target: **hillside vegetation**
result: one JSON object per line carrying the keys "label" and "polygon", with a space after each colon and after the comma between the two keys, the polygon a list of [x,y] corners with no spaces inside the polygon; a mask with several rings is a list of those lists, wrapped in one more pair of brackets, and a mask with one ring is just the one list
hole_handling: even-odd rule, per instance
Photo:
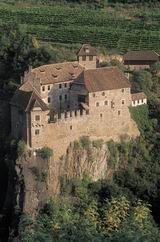
{"label": "hillside vegetation", "polygon": [[93,0],[91,5],[84,4],[80,5],[75,4],[63,4],[65,3],[54,4],[55,1],[22,1],[11,0],[13,1],[5,1],[0,4],[0,24],[11,22],[16,22],[26,29],[28,33],[35,35],[39,39],[46,42],[51,42],[61,44],[66,44],[71,45],[72,43],[77,44],[90,42],[94,45],[101,46],[109,50],[115,50],[121,52],[125,52],[126,50],[153,49],[160,52],[160,31],[159,27],[160,23],[160,18],[159,5],[152,4],[150,5],[132,5],[128,4],[124,5],[107,5],[102,9],[95,9]]}

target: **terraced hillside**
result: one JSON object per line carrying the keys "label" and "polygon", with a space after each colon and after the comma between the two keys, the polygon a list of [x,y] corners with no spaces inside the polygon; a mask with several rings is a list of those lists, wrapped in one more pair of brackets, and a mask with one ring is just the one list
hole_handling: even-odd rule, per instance
{"label": "terraced hillside", "polygon": [[26,27],[28,32],[35,35],[40,39],[47,42],[62,43],[69,44],[73,43],[77,44],[87,42],[89,42],[95,45],[102,46],[108,49],[115,49],[121,52],[123,52],[129,49],[135,50],[142,49],[153,49],[160,52],[160,12],[158,8],[138,9],[130,11],[131,15],[124,15],[115,10],[108,9],[96,11],[85,8],[70,8],[64,5],[60,6],[30,6],[20,5],[20,6],[5,4],[0,4],[0,25],[4,22],[15,21]]}

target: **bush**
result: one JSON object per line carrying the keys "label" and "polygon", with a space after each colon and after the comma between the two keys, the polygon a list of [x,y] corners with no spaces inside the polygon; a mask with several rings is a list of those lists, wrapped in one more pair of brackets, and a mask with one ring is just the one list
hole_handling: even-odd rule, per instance
{"label": "bush", "polygon": [[41,158],[45,159],[49,159],[52,155],[53,157],[53,150],[51,148],[47,147],[44,147],[40,150],[40,154]]}
{"label": "bush", "polygon": [[118,164],[119,160],[119,155],[118,144],[116,143],[112,140],[111,139],[108,143],[107,141],[107,144],[109,151],[110,154],[108,162],[109,162],[109,166],[110,164],[113,168],[114,167]]}
{"label": "bush", "polygon": [[91,143],[91,142],[88,136],[83,136],[80,138],[80,142],[82,146],[82,147],[88,149],[90,147]]}
{"label": "bush", "polygon": [[38,168],[39,167],[33,166],[31,167],[30,168],[30,169],[32,173],[36,178],[36,180],[40,180],[40,172]]}
{"label": "bush", "polygon": [[20,156],[26,153],[27,149],[26,143],[22,140],[21,139],[18,143],[17,148],[17,152],[19,156]]}
{"label": "bush", "polygon": [[41,182],[46,182],[48,174],[47,171],[43,171],[41,174]]}
{"label": "bush", "polygon": [[99,140],[95,140],[92,142],[93,146],[93,147],[98,148],[102,148],[103,142],[103,140],[101,139],[97,139]]}

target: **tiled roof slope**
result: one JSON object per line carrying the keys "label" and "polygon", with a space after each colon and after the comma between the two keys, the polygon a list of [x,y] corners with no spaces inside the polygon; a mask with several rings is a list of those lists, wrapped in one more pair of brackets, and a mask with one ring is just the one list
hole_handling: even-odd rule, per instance
{"label": "tiled roof slope", "polygon": [[131,86],[130,82],[128,80],[125,76],[123,72],[117,67],[108,67],[104,68],[99,68],[90,70],[86,70],[82,73],[80,75],[74,83],[77,84],[81,85],[85,85],[85,86],[89,93],[90,92],[96,92],[105,90],[109,90],[125,88],[130,88]]}
{"label": "tiled roof slope", "polygon": [[41,108],[43,111],[48,110],[48,107],[43,101],[35,89],[29,81],[25,83],[15,92],[15,93],[11,101],[11,104],[16,106],[20,108],[21,110],[28,111],[32,109],[36,104],[36,107],[41,107]]}
{"label": "tiled roof slope", "polygon": [[124,61],[127,60],[149,60],[158,61],[159,59],[159,54],[154,51],[129,51],[131,52],[127,52],[123,57]]}
{"label": "tiled roof slope", "polygon": [[[77,62],[66,62],[64,63],[54,64],[44,65],[34,69],[31,71],[32,75],[32,77],[34,73],[35,82],[37,78],[37,80],[40,80],[40,83],[45,85],[46,84],[51,84],[63,82],[67,82],[72,80],[78,76],[83,70],[84,68]],[[32,78],[31,76],[31,80],[32,82]]]}
{"label": "tiled roof slope", "polygon": [[147,97],[144,92],[140,92],[138,93],[134,93],[130,96],[132,96],[132,101],[140,100],[143,99],[147,98]]}
{"label": "tiled roof slope", "polygon": [[[96,49],[89,44],[83,44],[82,46],[77,53],[77,56],[87,56],[85,55],[90,56],[96,56],[97,55],[96,50]],[[88,49],[88,52],[86,52],[86,49]]]}

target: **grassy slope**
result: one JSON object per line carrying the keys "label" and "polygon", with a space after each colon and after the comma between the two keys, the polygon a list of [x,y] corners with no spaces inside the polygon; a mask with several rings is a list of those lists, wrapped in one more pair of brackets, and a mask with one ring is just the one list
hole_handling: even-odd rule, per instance
{"label": "grassy slope", "polygon": [[62,4],[61,6],[57,4],[50,6],[46,3],[45,5],[37,4],[33,0],[24,1],[8,0],[0,2],[0,23],[11,21],[16,21],[26,28],[28,32],[33,34],[43,41],[48,42],[52,42],[63,46],[64,44],[70,47],[77,49],[80,43],[89,42],[97,46],[100,46],[108,50],[118,52],[123,52],[130,49],[136,50],[139,49],[153,49],[160,52],[160,27],[159,29],[160,21],[160,12],[155,6],[149,7],[145,6],[137,7],[136,5],[124,6],[120,5],[114,8],[108,5],[104,10],[96,11],[91,9],[74,5],[74,9],[69,5]]}

